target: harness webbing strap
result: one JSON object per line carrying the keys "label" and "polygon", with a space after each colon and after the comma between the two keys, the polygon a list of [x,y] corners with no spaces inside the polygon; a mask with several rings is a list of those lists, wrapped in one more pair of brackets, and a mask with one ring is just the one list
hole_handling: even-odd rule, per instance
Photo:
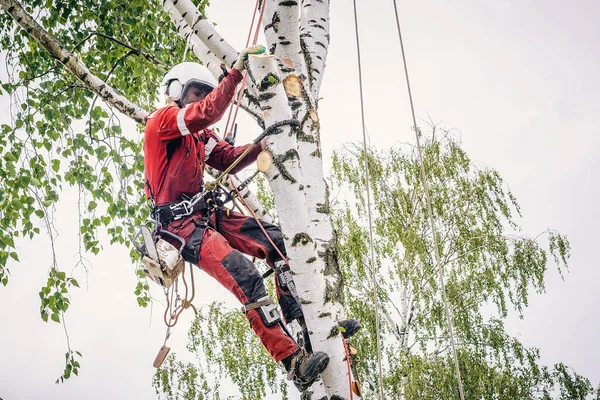
{"label": "harness webbing strap", "polygon": [[275,304],[273,300],[269,298],[264,300],[253,303],[251,303],[242,307],[242,312],[246,313],[251,310],[259,308],[263,306],[268,305]]}

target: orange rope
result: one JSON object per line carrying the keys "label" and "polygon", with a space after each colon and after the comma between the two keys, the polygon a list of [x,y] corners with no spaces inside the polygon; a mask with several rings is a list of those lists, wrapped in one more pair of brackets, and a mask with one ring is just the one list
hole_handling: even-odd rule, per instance
{"label": "orange rope", "polygon": [[[185,290],[185,296],[182,301],[181,305],[177,306],[178,296],[175,300],[175,310],[172,309],[173,301],[173,291],[171,288],[169,291],[171,295],[171,299],[170,301],[168,293],[166,294],[167,302],[167,306],[165,310],[164,316],[164,320],[165,324],[169,327],[174,327],[177,323],[179,317],[184,310],[190,307],[192,307],[197,314],[197,311],[195,307],[192,303],[195,296],[195,288],[193,272],[193,267],[190,263],[190,271],[192,292],[191,297],[188,301],[188,287],[187,282],[185,276],[185,265],[182,274],[182,279],[184,284]],[[174,282],[175,292],[177,292],[178,280]],[[169,315],[169,318],[166,316]]]}
{"label": "orange rope", "polygon": [[354,399],[353,398],[352,382],[351,365],[350,355],[349,353],[347,344],[345,339],[344,338],[342,333],[340,331],[340,336],[342,340],[345,352],[348,370],[348,377],[350,393],[350,400]]}
{"label": "orange rope", "polygon": [[[236,103],[235,110],[231,124],[231,131],[235,125],[235,123],[240,106],[243,95],[244,90],[246,86],[248,73],[244,70],[243,79],[241,85],[237,93],[236,100],[232,99],[232,105],[235,100]],[[255,28],[255,33],[252,44],[253,45],[257,43],[259,33],[264,13],[265,6],[264,3],[260,9],[260,15],[257,24]],[[248,47],[254,23],[260,4],[260,0],[257,0],[255,9],[247,38],[246,47]],[[229,111],[228,117],[223,137],[224,137],[229,133],[230,129],[230,121],[234,106],[230,106]]]}

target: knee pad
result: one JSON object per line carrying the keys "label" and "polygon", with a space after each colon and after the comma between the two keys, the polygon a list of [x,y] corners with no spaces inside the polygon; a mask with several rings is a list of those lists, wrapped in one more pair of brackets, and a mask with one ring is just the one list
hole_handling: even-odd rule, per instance
{"label": "knee pad", "polygon": [[272,299],[266,296],[257,300],[256,302],[245,305],[242,309],[243,312],[246,313],[251,310],[256,309],[264,322],[265,326],[269,327],[279,323],[281,320],[281,314],[279,309]]}

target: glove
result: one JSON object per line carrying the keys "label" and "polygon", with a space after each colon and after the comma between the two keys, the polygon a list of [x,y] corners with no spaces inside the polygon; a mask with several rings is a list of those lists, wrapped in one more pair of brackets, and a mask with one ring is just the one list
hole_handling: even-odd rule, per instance
{"label": "glove", "polygon": [[243,72],[245,68],[245,62],[248,58],[248,54],[261,54],[266,51],[265,47],[261,45],[254,45],[241,51],[237,60],[232,67],[236,69],[240,72]]}

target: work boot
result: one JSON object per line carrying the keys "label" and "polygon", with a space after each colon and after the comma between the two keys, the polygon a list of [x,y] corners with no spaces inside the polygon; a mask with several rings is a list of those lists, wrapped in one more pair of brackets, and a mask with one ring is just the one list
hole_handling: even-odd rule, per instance
{"label": "work boot", "polygon": [[339,327],[343,328],[342,335],[345,339],[347,339],[351,337],[355,334],[361,329],[361,325],[359,321],[356,319],[346,319],[348,320],[343,320],[338,323]]}
{"label": "work boot", "polygon": [[301,348],[293,357],[290,363],[290,367],[288,371],[288,379],[293,381],[294,384],[299,391],[303,392],[308,389],[325,369],[327,367],[329,360],[329,356],[323,352],[308,353]]}

